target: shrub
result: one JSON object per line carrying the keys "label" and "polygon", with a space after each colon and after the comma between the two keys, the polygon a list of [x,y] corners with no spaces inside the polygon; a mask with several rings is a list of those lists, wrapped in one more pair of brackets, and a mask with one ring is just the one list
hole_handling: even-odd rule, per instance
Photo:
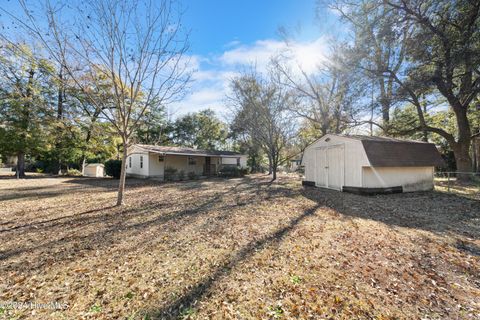
{"label": "shrub", "polygon": [[121,160],[109,160],[105,162],[105,171],[106,175],[110,176],[116,179],[119,179],[120,177],[121,172],[122,162]]}
{"label": "shrub", "polygon": [[68,169],[66,175],[69,176],[82,176],[82,174],[79,170],[75,169]]}
{"label": "shrub", "polygon": [[164,170],[164,177],[166,181],[173,181],[176,173],[178,169],[170,167],[166,167]]}
{"label": "shrub", "polygon": [[185,174],[184,170],[180,170],[178,173],[178,179],[181,181],[185,179]]}
{"label": "shrub", "polygon": [[192,171],[188,173],[188,179],[191,180],[195,180],[196,178],[196,176],[195,172]]}
{"label": "shrub", "polygon": [[43,173],[44,171],[44,169],[42,168],[38,168],[38,166],[35,170],[36,173]]}
{"label": "shrub", "polygon": [[247,169],[240,168],[236,166],[232,165],[223,165],[219,171],[219,175],[223,177],[243,177],[246,173]]}
{"label": "shrub", "polygon": [[42,172],[45,172],[47,168],[47,163],[46,163],[43,161],[36,161],[26,160],[25,165],[25,171],[30,172],[39,172],[36,170],[41,169],[42,169]]}

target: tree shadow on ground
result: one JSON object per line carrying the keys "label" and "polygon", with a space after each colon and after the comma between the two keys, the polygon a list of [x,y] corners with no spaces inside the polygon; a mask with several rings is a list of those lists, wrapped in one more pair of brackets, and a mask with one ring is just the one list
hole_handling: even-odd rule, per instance
{"label": "tree shadow on ground", "polygon": [[[43,174],[31,173],[27,172],[25,176],[25,177],[20,178],[20,180],[25,180],[40,179],[51,178],[60,177],[58,176],[47,174]],[[10,172],[12,173],[3,173],[3,171],[0,175],[0,180],[18,180],[14,171]]]}
{"label": "tree shadow on ground", "polygon": [[[178,236],[183,228],[195,225],[195,230],[207,227],[215,229],[229,224],[229,219],[235,210],[260,201],[266,206],[275,203],[277,198],[307,198],[308,207],[302,207],[303,212],[290,215],[289,220],[276,230],[261,234],[260,238],[245,238],[248,243],[231,251],[226,261],[209,269],[207,275],[191,286],[187,292],[154,308],[142,310],[153,318],[177,318],[185,310],[194,306],[196,301],[207,297],[217,282],[228,276],[237,265],[249,259],[258,251],[269,246],[278,244],[303,221],[321,207],[330,207],[344,216],[375,220],[392,226],[407,227],[441,233],[452,233],[479,239],[480,231],[474,220],[480,218],[479,201],[433,192],[365,197],[324,189],[291,187],[289,180],[280,180],[271,185],[266,177],[262,178],[247,177],[242,179],[196,181],[187,187],[181,183],[159,183],[154,181],[130,180],[129,184],[149,187],[135,194],[135,189],[128,186],[127,197],[133,197],[138,194],[152,193],[146,201],[134,202],[124,207],[111,207],[105,205],[64,216],[15,225],[0,232],[0,242],[14,238],[23,240],[8,246],[0,252],[0,265],[5,272],[14,271],[24,275],[39,274],[54,263],[80,260],[90,256],[96,251],[108,250],[121,242],[129,244],[110,254],[120,257],[129,250],[143,252],[158,248],[160,235]],[[474,255],[479,252],[478,247],[467,241],[457,241],[457,248]],[[90,191],[88,187],[94,180],[72,179],[73,183],[65,184],[65,192],[75,187],[76,181]],[[176,197],[156,197],[155,192],[177,190]],[[99,181],[106,188],[115,188],[117,180]],[[204,187],[209,190],[197,197],[191,190]],[[256,212],[247,212],[246,217],[254,222]],[[74,189],[74,194],[81,194],[82,190]],[[205,246],[211,246],[212,242],[204,241]],[[181,246],[176,242],[172,242],[170,246]],[[94,193],[102,189],[94,189]]]}
{"label": "tree shadow on ground", "polygon": [[[306,218],[314,213],[318,209],[323,207],[332,209],[345,216],[373,220],[393,226],[404,227],[424,230],[440,234],[452,233],[458,236],[466,236],[476,239],[480,239],[480,230],[474,221],[480,218],[479,202],[454,195],[447,195],[437,192],[426,192],[371,196],[362,196],[325,189],[306,187],[300,190],[288,192],[283,189],[283,196],[301,195],[315,202],[313,206],[291,220],[288,225],[256,241],[251,242],[232,254],[230,259],[216,268],[207,276],[179,297],[166,303],[163,307],[144,310],[144,313],[153,319],[177,319],[185,312],[194,308],[197,301],[208,298],[210,292],[217,282],[228,276],[236,266],[267,246],[280,243],[287,234]],[[478,256],[480,252],[479,247],[469,242],[457,241],[455,247],[469,254]],[[260,190],[263,183],[259,183],[254,186]],[[269,185],[270,181],[264,184]]]}
{"label": "tree shadow on ground", "polygon": [[404,227],[424,230],[444,235],[446,233],[480,240],[480,226],[478,222],[480,218],[480,201],[467,198],[453,194],[447,194],[435,191],[405,193],[385,195],[368,196],[358,195],[326,189],[313,187],[304,187],[302,195],[314,201],[326,204],[331,208],[346,216],[375,220],[393,226]]}
{"label": "tree shadow on ground", "polygon": [[308,217],[314,214],[317,209],[322,206],[318,204],[306,210],[291,220],[287,226],[281,228],[270,234],[266,235],[261,239],[251,242],[232,254],[230,259],[221,265],[216,267],[213,271],[201,281],[197,283],[184,294],[176,299],[169,302],[162,308],[156,309],[145,310],[141,313],[153,319],[177,319],[184,311],[192,308],[196,301],[207,296],[210,290],[215,284],[215,283],[228,276],[237,265],[253,256],[258,251],[268,246],[274,245],[278,245],[285,237],[289,233],[300,223]]}
{"label": "tree shadow on ground", "polygon": [[[137,206],[123,207],[105,206],[65,216],[22,224],[16,225],[0,230],[0,237],[9,237],[14,236],[24,239],[28,239],[36,236],[40,229],[43,235],[52,235],[41,239],[46,241],[27,241],[18,246],[0,251],[0,262],[15,258],[19,260],[8,264],[7,269],[33,273],[45,266],[44,256],[37,259],[33,258],[35,254],[48,251],[49,259],[58,262],[65,260],[75,260],[77,256],[84,255],[85,251],[98,250],[113,245],[120,239],[141,234],[146,230],[163,226],[171,222],[175,222],[177,228],[187,225],[200,218],[214,208],[227,215],[234,209],[245,205],[250,198],[258,195],[259,186],[247,179],[235,180],[228,184],[220,184],[224,189],[209,196],[180,201],[182,205],[178,207],[178,198],[160,202],[156,199],[144,202]],[[238,199],[233,196],[238,189],[250,195],[245,199]],[[219,205],[222,198],[228,195],[234,198],[235,202]],[[280,189],[273,191],[280,196],[288,194],[286,190]],[[25,265],[23,257],[18,257],[24,254],[29,254],[29,263]],[[165,187],[176,188],[175,185],[155,185],[161,189]],[[264,189],[262,196],[269,196],[270,189]],[[168,210],[174,205],[176,209]],[[64,233],[67,229],[72,231]]]}

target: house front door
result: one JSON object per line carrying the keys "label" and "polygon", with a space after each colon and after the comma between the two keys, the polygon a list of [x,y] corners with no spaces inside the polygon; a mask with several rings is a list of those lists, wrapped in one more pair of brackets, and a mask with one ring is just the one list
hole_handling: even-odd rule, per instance
{"label": "house front door", "polygon": [[205,175],[211,175],[211,157],[206,157],[205,160]]}

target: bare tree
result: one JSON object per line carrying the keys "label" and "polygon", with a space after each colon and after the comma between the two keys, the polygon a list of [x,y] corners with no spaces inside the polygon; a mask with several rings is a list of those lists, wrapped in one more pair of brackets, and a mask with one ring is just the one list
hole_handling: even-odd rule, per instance
{"label": "bare tree", "polygon": [[353,121],[355,109],[352,106],[360,95],[362,87],[357,85],[357,81],[355,76],[352,71],[345,68],[339,48],[334,48],[335,56],[330,58],[328,62],[323,63],[314,73],[308,73],[299,65],[293,68],[291,58],[287,55],[280,55],[272,59],[272,65],[278,75],[276,78],[279,86],[284,86],[290,89],[295,96],[298,103],[290,106],[292,111],[295,115],[308,121],[324,135],[330,133],[342,133]]}
{"label": "bare tree", "polygon": [[290,116],[289,110],[295,102],[295,98],[291,91],[287,87],[278,85],[278,81],[274,80],[277,75],[273,73],[266,77],[254,71],[244,74],[232,80],[231,87],[233,93],[230,99],[233,103],[234,118],[233,125],[238,131],[242,131],[249,136],[253,143],[261,147],[267,156],[269,161],[269,167],[272,175],[272,181],[276,180],[278,167],[291,157],[286,151],[289,144],[296,135],[296,125],[294,120]]}
{"label": "bare tree", "polygon": [[[189,63],[186,54],[188,47],[188,34],[184,32],[181,23],[181,13],[178,4],[172,0],[85,0],[77,7],[73,7],[67,2],[58,1],[53,4],[48,0],[44,0],[42,15],[48,19],[48,29],[43,28],[45,22],[36,17],[25,0],[19,0],[24,10],[26,20],[9,13],[20,24],[40,40],[48,54],[60,64],[76,86],[96,109],[101,111],[102,118],[111,122],[123,143],[122,167],[118,191],[117,205],[121,205],[123,200],[126,172],[125,164],[132,135],[146,112],[167,104],[180,98],[190,78]],[[74,65],[82,65],[88,76],[87,82],[84,76],[79,77]],[[108,99],[97,91],[98,87],[109,87]],[[74,20],[68,22],[65,17]]]}
{"label": "bare tree", "polygon": [[330,9],[339,13],[342,19],[348,22],[354,28],[356,37],[350,61],[346,61],[353,72],[363,70],[366,76],[372,80],[374,85],[372,87],[378,89],[378,96],[377,101],[380,106],[381,122],[375,124],[382,130],[384,134],[388,134],[390,129],[390,113],[396,101],[396,92],[399,86],[396,82],[394,76],[390,74],[383,74],[383,70],[389,69],[397,74],[405,64],[405,59],[407,44],[411,37],[412,30],[411,25],[407,23],[401,28],[395,28],[395,23],[398,19],[396,13],[380,1],[373,1],[365,0],[354,2],[346,0],[335,0],[328,3]]}

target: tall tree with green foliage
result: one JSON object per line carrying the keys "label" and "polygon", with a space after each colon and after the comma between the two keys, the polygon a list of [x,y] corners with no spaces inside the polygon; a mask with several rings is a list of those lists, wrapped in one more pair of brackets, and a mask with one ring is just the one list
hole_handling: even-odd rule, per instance
{"label": "tall tree with green foliage", "polygon": [[[402,62],[398,68],[396,63],[378,63],[378,58],[384,56],[378,54],[376,50],[358,50],[364,53],[357,58],[368,61],[359,70],[366,71],[368,75],[374,75],[380,79],[390,79],[395,83],[394,101],[399,108],[410,105],[414,106],[416,113],[416,119],[405,132],[417,131],[435,134],[445,139],[454,153],[458,172],[467,172],[472,170],[472,161],[470,154],[472,132],[469,114],[473,110],[472,105],[480,92],[480,2],[464,0],[446,1],[404,0],[371,0],[361,2],[361,6],[348,1],[341,1],[341,8],[348,20],[358,21],[351,17],[362,17],[363,24],[351,23],[352,29],[355,35],[355,45],[360,48],[364,46],[361,40],[371,38],[372,33],[378,38],[386,29],[387,35],[392,31],[406,37],[399,43],[393,40],[386,48],[388,53],[394,53],[395,60]],[[455,120],[455,125],[452,131],[428,121],[429,116],[450,107]]]}
{"label": "tall tree with green foliage", "polygon": [[226,142],[228,131],[227,125],[217,118],[214,111],[209,109],[208,109],[194,113],[190,113],[177,119],[173,125],[173,140],[175,144],[195,148],[211,150],[224,148]]}
{"label": "tall tree with green foliage", "polygon": [[164,107],[157,110],[153,110],[146,113],[144,118],[140,122],[138,127],[136,130],[134,139],[139,143],[143,144],[164,145],[169,145],[173,144],[172,138],[174,129],[174,124],[170,120]]}
{"label": "tall tree with green foliage", "polygon": [[17,177],[25,177],[25,155],[33,155],[39,152],[45,146],[47,135],[46,127],[52,115],[50,101],[52,94],[52,80],[50,76],[53,71],[52,65],[46,60],[36,58],[30,48],[24,45],[13,45],[3,43],[0,47],[0,81],[1,85],[0,98],[0,153],[4,155],[17,156]]}
{"label": "tall tree with green foliage", "polygon": [[[410,96],[417,110],[421,128],[439,135],[448,141],[455,155],[458,170],[464,172],[472,171],[472,161],[470,154],[472,135],[471,125],[469,119],[473,101],[479,96],[480,88],[480,2],[476,1],[461,0],[440,2],[411,1],[386,1],[389,7],[397,11],[402,19],[403,23],[413,23],[415,27],[412,37],[408,53],[411,63],[406,70],[408,75],[407,81],[397,80]],[[432,88],[443,97],[455,116],[456,128],[455,132],[449,132],[440,127],[429,126],[424,120],[425,116],[414,90],[417,86]]]}

